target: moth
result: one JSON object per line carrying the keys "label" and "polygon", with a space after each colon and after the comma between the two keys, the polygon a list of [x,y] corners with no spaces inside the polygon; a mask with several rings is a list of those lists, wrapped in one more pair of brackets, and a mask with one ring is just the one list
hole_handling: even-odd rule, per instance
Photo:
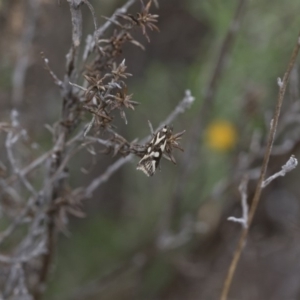
{"label": "moth", "polygon": [[163,128],[156,133],[152,139],[148,144],[146,149],[146,153],[139,162],[136,169],[140,170],[146,174],[148,176],[153,176],[157,169],[159,165],[162,156],[166,148],[168,135],[169,131],[167,126],[164,126]]}

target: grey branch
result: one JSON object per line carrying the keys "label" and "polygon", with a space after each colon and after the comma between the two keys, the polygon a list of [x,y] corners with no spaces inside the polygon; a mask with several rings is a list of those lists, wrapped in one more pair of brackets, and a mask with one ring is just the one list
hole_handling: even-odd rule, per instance
{"label": "grey branch", "polygon": [[186,90],[185,92],[185,96],[183,99],[171,114],[167,117],[165,121],[164,121],[159,125],[158,129],[162,128],[165,125],[170,124],[176,119],[178,115],[184,112],[191,106],[195,99],[191,94],[191,92],[190,90]]}
{"label": "grey branch", "polygon": [[21,212],[14,220],[10,225],[10,226],[6,228],[3,232],[0,233],[0,245],[2,244],[4,240],[10,236],[20,223],[21,224],[24,220],[24,219],[34,204],[35,202],[35,198],[33,197],[31,197],[27,203],[25,207]]}
{"label": "grey branch", "polygon": [[84,0],[84,2],[88,7],[91,12],[93,19],[95,30],[96,31],[98,27],[97,22],[97,20],[94,8],[93,7],[89,2],[88,0]]}
{"label": "grey branch", "polygon": [[118,160],[107,168],[105,172],[98,177],[93,180],[90,185],[86,188],[86,192],[85,193],[86,197],[91,197],[93,193],[99,186],[105,182],[120,168],[126,163],[131,161],[133,159],[133,155],[131,154],[124,158],[118,159]]}
{"label": "grey branch", "polygon": [[85,138],[86,136],[89,132],[93,126],[95,122],[96,119],[94,115],[93,116],[91,120],[88,124],[85,130],[83,135],[84,135]]}
{"label": "grey branch", "polygon": [[248,212],[249,210],[247,202],[247,189],[248,179],[246,176],[242,181],[239,187],[239,191],[241,196],[242,217],[241,218],[231,217],[230,217],[226,220],[239,223],[245,228],[247,228],[248,224]]}
{"label": "grey branch", "polygon": [[30,253],[21,255],[16,257],[10,257],[3,255],[0,254],[0,261],[1,263],[12,264],[22,263],[27,262],[34,258],[39,256],[42,254],[46,253],[47,251],[45,243],[45,240],[41,240],[34,248]]}
{"label": "grey branch", "polygon": [[292,155],[289,159],[285,165],[283,165],[281,170],[268,178],[262,182],[262,188],[266,187],[269,184],[275,179],[281,176],[284,176],[289,172],[296,168],[298,164],[298,160]]}
{"label": "grey branch", "polygon": [[62,90],[64,89],[64,85],[63,83],[52,70],[49,65],[49,59],[45,57],[43,52],[42,51],[41,55],[44,62],[45,67],[47,71],[48,71],[50,75],[53,79],[54,83]]}
{"label": "grey branch", "polygon": [[[19,139],[22,133],[17,133],[16,135],[12,129],[7,135],[6,141],[5,145],[9,161],[14,172],[19,178],[20,180],[27,189],[30,192],[35,195],[37,195],[37,193],[34,188],[31,184],[26,178],[26,177],[22,175],[19,168],[17,164],[17,161],[14,155],[12,147]],[[13,129],[18,130],[19,125],[18,118],[18,113],[16,110],[12,110],[11,115],[11,120]]]}

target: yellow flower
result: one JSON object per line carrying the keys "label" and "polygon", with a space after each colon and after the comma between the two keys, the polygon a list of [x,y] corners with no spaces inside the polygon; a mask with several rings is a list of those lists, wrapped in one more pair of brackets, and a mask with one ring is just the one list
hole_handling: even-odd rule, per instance
{"label": "yellow flower", "polygon": [[209,147],[215,150],[220,151],[226,151],[231,149],[235,146],[237,139],[237,133],[235,128],[231,122],[224,120],[216,120],[209,124],[209,125],[206,131],[206,142]]}

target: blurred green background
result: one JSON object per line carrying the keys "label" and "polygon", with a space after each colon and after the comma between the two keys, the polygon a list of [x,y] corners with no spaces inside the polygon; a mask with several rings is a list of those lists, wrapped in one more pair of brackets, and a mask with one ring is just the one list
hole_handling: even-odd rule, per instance
{"label": "blurred green background", "polygon": [[[213,103],[206,116],[200,115],[203,99],[222,44],[238,4],[238,0],[159,0],[159,9],[152,8],[154,12],[160,15],[158,25],[160,32],[151,32],[150,43],[138,32],[134,34],[146,48],[144,52],[132,45],[127,45],[120,59],[126,58],[127,70],[133,74],[128,83],[129,91],[140,104],[135,111],[127,114],[128,126],[116,115],[117,130],[130,141],[149,135],[148,119],[156,128],[176,106],[183,97],[186,89],[190,89],[195,101],[191,108],[177,118],[173,124],[175,133],[186,129],[181,145],[185,149],[196,149],[189,163],[194,166],[185,178],[186,153],[176,152],[177,166],[164,159],[161,164],[161,171],[150,179],[134,169],[137,161],[124,166],[85,203],[86,219],[71,219],[68,236],[60,233],[55,261],[50,276],[46,299],[218,299],[222,285],[240,229],[237,224],[227,222],[226,217],[241,214],[237,187],[243,174],[237,171],[238,160],[243,153],[247,153],[254,132],[261,134],[260,142],[264,141],[270,117],[275,106],[278,91],[277,78],[283,76],[300,28],[299,18],[300,2],[295,0],[285,2],[277,0],[246,1],[236,38],[225,60],[224,73],[218,82]],[[40,145],[32,154],[32,158],[51,147],[51,136],[42,125],[55,123],[60,113],[61,98],[49,75],[43,68],[39,53],[43,51],[49,59],[51,66],[60,78],[64,75],[65,57],[71,42],[70,12],[66,1],[40,1],[28,68],[22,102],[12,103],[12,77],[15,65],[22,46],[21,38],[28,11],[26,0],[0,0],[0,118],[7,121],[11,107],[17,106],[31,139]],[[300,191],[298,183],[299,170],[273,183],[265,192],[234,282],[230,299],[297,299],[300,295],[299,283],[300,277],[299,201]],[[71,185],[75,187],[85,185],[102,172],[116,159],[103,155],[96,158],[96,164],[92,164],[88,153],[81,153],[70,163]],[[101,16],[108,16],[125,1],[91,0],[96,12],[99,24],[104,21]],[[93,30],[93,22],[89,10],[83,7],[84,37]],[[275,171],[279,169],[289,155],[289,151],[270,159]],[[194,139],[195,125],[200,117],[206,120],[199,132],[205,132],[200,138]],[[290,87],[283,113],[296,101]],[[278,144],[296,128],[297,124],[292,124],[279,137]],[[218,189],[226,180],[232,183],[219,194]],[[175,237],[179,244],[168,247],[168,238]],[[261,158],[256,158],[250,168],[260,167]],[[129,9],[133,14],[140,9],[140,2]],[[83,167],[91,169],[87,176],[79,170]],[[255,182],[248,187],[250,200]],[[293,153],[297,156],[298,147],[293,147]],[[299,135],[291,135],[297,141]]]}

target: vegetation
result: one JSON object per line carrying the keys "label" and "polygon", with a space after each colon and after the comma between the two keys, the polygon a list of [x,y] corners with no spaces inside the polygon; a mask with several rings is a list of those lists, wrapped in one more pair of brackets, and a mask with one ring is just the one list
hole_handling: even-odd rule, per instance
{"label": "vegetation", "polygon": [[[299,149],[299,83],[297,57],[299,46],[298,1],[283,2],[264,0],[256,3],[245,0],[165,1],[114,1],[62,0],[55,2],[32,0],[0,1],[1,58],[0,89],[1,99],[0,126],[0,299],[215,299],[293,299],[299,294],[298,282],[299,228],[300,213],[297,160]],[[149,178],[135,168],[149,153],[149,148],[164,156],[156,173]],[[168,126],[163,148],[152,147],[151,140],[164,125]]]}

